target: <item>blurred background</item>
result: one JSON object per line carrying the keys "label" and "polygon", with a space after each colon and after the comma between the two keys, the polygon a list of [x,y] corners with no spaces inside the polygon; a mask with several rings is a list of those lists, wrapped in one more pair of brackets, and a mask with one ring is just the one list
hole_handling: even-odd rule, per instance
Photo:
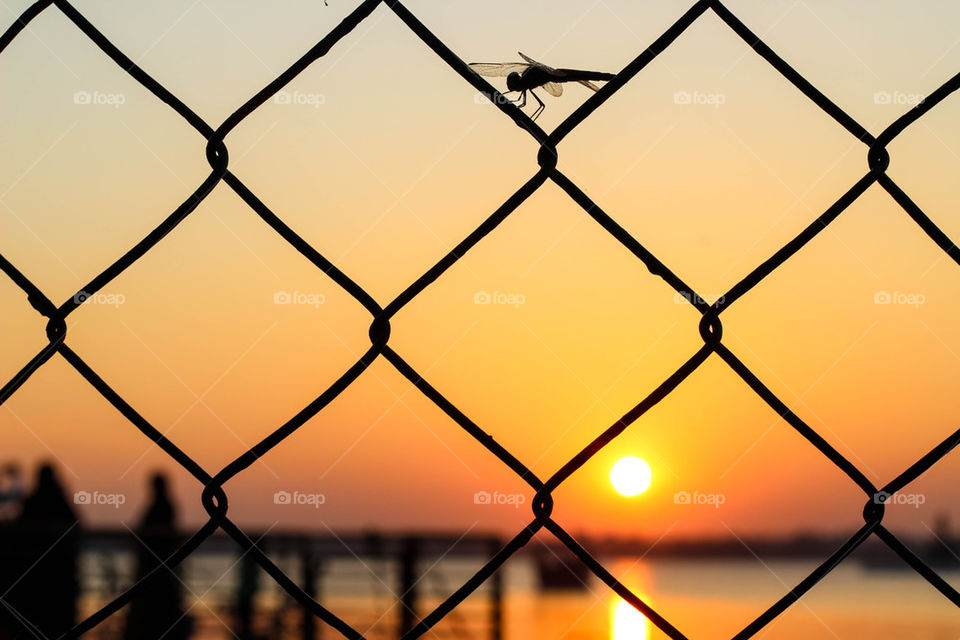
{"label": "blurred background", "polygon": [[[536,172],[537,145],[426,47],[390,10],[382,7],[227,136],[231,170],[283,220],[384,306],[436,263]],[[541,478],[547,478],[648,394],[700,348],[699,314],[549,181],[393,319],[390,345],[423,377]],[[714,355],[673,392],[556,489],[554,517],[616,575],[690,637],[730,637],[789,590],[862,525],[863,493]],[[369,313],[271,230],[222,182],[170,235],[69,317],[67,343],[137,411],[213,475],[322,394],[369,347]],[[786,81],[710,11],[560,144],[559,169],[706,300],[717,299],[803,229],[867,172],[866,148]],[[395,637],[407,609],[397,603],[406,567],[421,578],[416,611],[424,616],[530,520],[531,488],[380,358],[318,415],[226,485],[232,518],[323,602],[373,637]],[[771,390],[880,487],[955,431],[960,360],[960,271],[882,189],[874,186],[800,252],[723,313],[725,343]],[[112,62],[56,8],[47,8],[1,55],[0,252],[58,304],[68,299],[170,214],[209,175],[202,136]],[[78,613],[87,614],[156,565],[156,550],[172,549],[206,521],[198,482],[139,432],[58,355],[38,370],[0,409],[3,516],[13,522],[31,495],[57,507],[66,540],[76,539]],[[932,2],[727,2],[734,13],[814,85],[875,135],[960,69],[959,5]],[[119,48],[214,127],[297,59],[358,5],[356,1],[260,3],[193,0],[138,2],[74,4]],[[514,62],[518,50],[551,66],[617,72],[690,8],[677,2],[410,2],[407,7],[466,62]],[[437,635],[483,637],[498,630],[510,638],[635,638],[661,634],[596,579],[554,567],[556,540],[542,532],[502,572],[501,595],[488,583],[438,626]],[[957,608],[888,551],[868,546],[764,631],[769,637],[950,638],[960,635]],[[210,541],[155,598],[168,600],[179,633],[196,637],[297,637],[313,633],[289,598],[229,540]],[[958,238],[959,98],[950,97],[892,142],[889,174],[950,238]],[[957,586],[957,455],[948,455],[889,505],[884,523]],[[45,324],[11,280],[0,280],[0,379],[9,380],[46,344]],[[627,497],[610,484],[611,467],[628,455],[649,467],[649,489]],[[538,123],[549,132],[591,94],[576,84],[548,103]],[[90,634],[129,635],[134,606]],[[0,9],[8,26],[30,3],[7,1]],[[239,629],[247,601],[251,628]]]}

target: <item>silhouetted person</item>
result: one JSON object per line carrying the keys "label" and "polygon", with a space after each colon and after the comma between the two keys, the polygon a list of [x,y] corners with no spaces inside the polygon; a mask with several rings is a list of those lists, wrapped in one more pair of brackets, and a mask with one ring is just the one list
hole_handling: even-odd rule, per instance
{"label": "silhouetted person", "polygon": [[138,554],[136,580],[139,581],[150,575],[149,579],[138,596],[131,602],[125,633],[126,640],[183,640],[189,636],[190,619],[186,617],[182,604],[181,589],[182,585],[176,571],[160,565],[178,548],[179,542],[175,527],[176,516],[175,509],[168,495],[166,478],[158,473],[151,478],[152,495],[151,500],[137,531]]}
{"label": "silhouetted person", "polygon": [[4,599],[10,608],[4,607],[0,619],[0,638],[55,638],[69,630],[75,624],[78,589],[77,562],[79,529],[77,518],[50,464],[40,467],[34,490],[24,501],[21,513],[10,529],[5,545],[1,593],[10,590]]}

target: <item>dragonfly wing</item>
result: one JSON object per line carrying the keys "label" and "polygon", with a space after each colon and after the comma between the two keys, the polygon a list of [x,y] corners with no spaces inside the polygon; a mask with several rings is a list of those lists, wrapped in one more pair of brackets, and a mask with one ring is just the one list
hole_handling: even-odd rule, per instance
{"label": "dragonfly wing", "polygon": [[579,83],[585,86],[595,92],[599,90],[599,86],[592,82],[588,80],[580,80]]}
{"label": "dragonfly wing", "polygon": [[478,74],[482,76],[495,77],[505,77],[514,72],[522,73],[531,65],[524,63],[472,63],[468,66]]}
{"label": "dragonfly wing", "polygon": [[548,71],[553,74],[557,74],[557,70],[542,63],[541,63],[518,51],[518,54],[531,66],[535,66]]}
{"label": "dragonfly wing", "polygon": [[518,51],[518,54],[528,63],[534,65],[540,64],[535,60]]}
{"label": "dragonfly wing", "polygon": [[555,97],[560,97],[563,91],[563,87],[560,83],[554,82],[548,82],[542,85],[542,87],[546,92]]}

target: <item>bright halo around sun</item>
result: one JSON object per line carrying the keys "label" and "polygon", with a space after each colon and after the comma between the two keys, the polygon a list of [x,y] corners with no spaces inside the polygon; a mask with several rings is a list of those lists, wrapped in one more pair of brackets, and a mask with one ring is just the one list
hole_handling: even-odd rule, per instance
{"label": "bright halo around sun", "polygon": [[610,481],[617,492],[626,497],[632,497],[643,493],[649,488],[652,478],[651,467],[643,460],[633,456],[625,456],[616,462],[610,470]]}

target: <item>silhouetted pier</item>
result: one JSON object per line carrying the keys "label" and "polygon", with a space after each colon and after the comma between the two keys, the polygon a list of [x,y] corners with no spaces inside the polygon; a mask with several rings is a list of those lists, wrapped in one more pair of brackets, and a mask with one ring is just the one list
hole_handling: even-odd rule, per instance
{"label": "silhouetted pier", "polygon": [[[502,548],[503,540],[497,536],[432,533],[396,533],[386,534],[366,532],[340,535],[333,533],[267,533],[251,531],[247,533],[262,551],[276,561],[280,558],[290,560],[297,568],[291,576],[307,594],[322,604],[326,597],[337,593],[324,593],[323,587],[330,563],[339,560],[353,560],[365,565],[392,565],[393,583],[384,585],[396,600],[399,611],[396,632],[398,638],[415,626],[429,610],[423,606],[425,565],[452,559],[476,559],[480,565]],[[263,637],[254,632],[257,595],[262,589],[260,570],[250,554],[243,554],[235,541],[224,535],[213,535],[198,550],[195,556],[233,556],[237,582],[231,604],[234,631],[241,640]],[[96,529],[84,531],[81,544],[83,551],[103,559],[135,552],[138,543],[127,529]],[[502,572],[497,572],[486,582],[480,592],[485,594],[488,602],[487,633],[479,637],[502,640],[504,621],[504,584]],[[299,637],[311,640],[322,637],[323,627],[311,613],[300,609]],[[116,578],[118,573],[115,567],[104,566],[101,571]]]}

